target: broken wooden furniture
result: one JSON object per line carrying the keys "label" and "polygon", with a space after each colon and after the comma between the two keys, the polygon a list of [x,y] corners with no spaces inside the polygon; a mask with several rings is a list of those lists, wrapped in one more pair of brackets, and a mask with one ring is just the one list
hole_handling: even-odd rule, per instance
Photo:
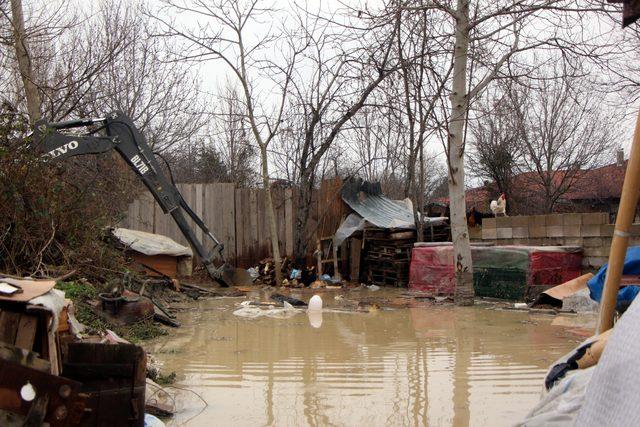
{"label": "broken wooden furniture", "polygon": [[86,406],[88,410],[82,419],[80,425],[106,427],[120,426],[139,427],[144,426],[146,358],[146,354],[141,347],[131,344],[119,344],[81,343],[69,343],[68,350],[68,355],[63,364],[62,376],[81,383],[81,391],[88,396]]}
{"label": "broken wooden furniture", "polygon": [[20,292],[0,296],[0,425],[40,425],[45,422],[53,426],[77,425],[84,413],[84,397],[79,394],[80,383],[59,377],[61,354],[58,340],[59,332],[65,332],[69,329],[63,309],[66,302],[61,295],[51,290],[56,282],[49,280],[43,281],[6,278],[0,278],[1,282],[19,289]]}
{"label": "broken wooden furniture", "polygon": [[85,396],[80,393],[81,384],[63,377],[52,375],[47,372],[50,368],[47,363],[36,357],[34,353],[13,347],[2,345],[0,361],[0,426],[39,426],[45,423],[53,427],[78,425],[85,412]]}
{"label": "broken wooden furniture", "polygon": [[35,353],[42,359],[50,363],[50,373],[56,375],[60,372],[60,359],[59,348],[57,344],[57,324],[55,331],[53,323],[58,314],[52,313],[51,309],[34,303],[50,292],[56,283],[50,280],[25,280],[9,278],[1,278],[0,281],[20,288],[22,292],[11,295],[0,295],[0,341],[8,345],[17,347]]}

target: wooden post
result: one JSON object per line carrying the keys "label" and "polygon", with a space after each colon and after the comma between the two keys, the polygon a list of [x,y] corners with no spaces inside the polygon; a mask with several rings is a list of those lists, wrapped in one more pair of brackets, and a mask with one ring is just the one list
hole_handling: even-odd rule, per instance
{"label": "wooden post", "polygon": [[610,252],[604,288],[603,290],[596,334],[600,334],[613,327],[616,301],[623,269],[629,238],[629,232],[634,219],[638,201],[640,188],[640,113],[639,113],[634,134],[629,161],[627,165],[617,217]]}
{"label": "wooden post", "polygon": [[334,274],[334,278],[338,280],[341,280],[341,275],[338,262],[338,252],[339,248],[332,239],[333,256]]}
{"label": "wooden post", "polygon": [[316,251],[317,259],[317,274],[318,278],[323,274],[322,255],[323,254],[322,249],[323,251],[322,245],[322,241],[319,237],[317,240],[317,247]]}

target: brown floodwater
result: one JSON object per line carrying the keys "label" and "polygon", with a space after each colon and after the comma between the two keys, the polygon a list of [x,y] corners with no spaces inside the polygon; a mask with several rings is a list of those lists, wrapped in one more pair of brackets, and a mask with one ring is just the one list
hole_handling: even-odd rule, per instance
{"label": "brown floodwater", "polygon": [[[323,312],[322,319],[309,319],[305,311],[291,316],[244,318],[232,314],[242,299],[203,299],[179,315],[182,327],[147,345],[147,349],[164,364],[163,371],[177,373],[176,386],[195,392],[179,391],[175,399],[178,412],[167,425],[212,426],[255,426],[264,425],[287,426],[317,425],[356,426],[420,425],[489,426],[510,425],[522,418],[538,400],[546,367],[582,340],[594,323],[592,317],[535,315],[524,312],[495,310],[485,305],[465,308],[408,301],[409,307],[390,310],[373,308],[370,312]],[[352,306],[375,293],[359,290],[334,299],[336,292],[323,293],[325,308]],[[399,300],[388,292],[378,294]]]}

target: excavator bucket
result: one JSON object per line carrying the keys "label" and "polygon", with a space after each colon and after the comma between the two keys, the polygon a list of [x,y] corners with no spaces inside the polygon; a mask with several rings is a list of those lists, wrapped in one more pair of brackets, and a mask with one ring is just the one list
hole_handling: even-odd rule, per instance
{"label": "excavator bucket", "polygon": [[223,280],[228,283],[232,284],[232,286],[248,286],[252,284],[253,280],[251,276],[247,270],[242,268],[235,268],[229,264],[226,263],[222,266],[224,267]]}
{"label": "excavator bucket", "polygon": [[247,286],[252,285],[253,279],[247,270],[242,268],[235,268],[230,264],[225,262],[224,264],[217,268],[212,275],[210,270],[210,275],[224,287],[239,286]]}

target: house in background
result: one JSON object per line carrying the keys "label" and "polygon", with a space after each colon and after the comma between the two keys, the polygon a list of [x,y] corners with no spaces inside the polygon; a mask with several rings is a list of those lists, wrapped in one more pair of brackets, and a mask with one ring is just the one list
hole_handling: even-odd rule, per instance
{"label": "house in background", "polygon": [[[553,208],[553,213],[592,212],[605,212],[609,213],[611,221],[615,220],[620,198],[627,164],[622,151],[618,151],[616,163],[589,170],[580,171],[573,177],[570,186],[558,199]],[[537,175],[533,172],[527,172],[516,175],[513,179],[511,194],[507,201],[508,210],[510,215],[530,215],[547,213],[545,207],[545,191]],[[485,185],[467,190],[465,197],[468,211],[474,210],[485,215],[490,213],[489,206],[491,201],[499,198],[500,192],[494,182]],[[556,188],[564,182],[564,171],[557,171],[552,178],[554,182],[552,187]],[[435,201],[440,204],[447,205],[449,200],[446,196]]]}

